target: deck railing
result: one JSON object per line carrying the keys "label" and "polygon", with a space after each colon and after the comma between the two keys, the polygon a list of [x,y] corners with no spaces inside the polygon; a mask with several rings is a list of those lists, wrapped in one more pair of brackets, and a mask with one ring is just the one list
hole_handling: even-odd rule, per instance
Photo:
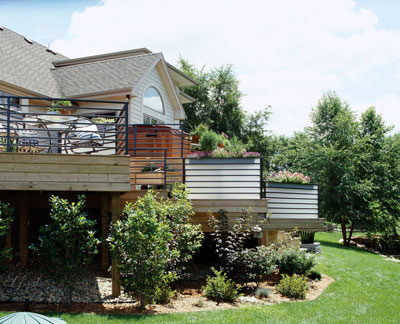
{"label": "deck railing", "polygon": [[128,102],[96,100],[36,97],[0,96],[0,152],[52,153],[59,154],[100,154],[115,155],[128,154]]}
{"label": "deck railing", "polygon": [[176,182],[180,182],[185,183],[190,191],[190,198],[195,199],[252,199],[265,198],[265,188],[262,173],[262,164],[263,162],[261,157],[249,158],[217,158],[207,159],[191,158],[186,156],[180,157],[168,156],[168,148],[153,148],[150,153],[148,148],[133,149],[129,148],[129,153],[131,157],[130,167],[131,181],[131,190],[146,189],[150,187],[161,188],[165,189],[170,185]]}

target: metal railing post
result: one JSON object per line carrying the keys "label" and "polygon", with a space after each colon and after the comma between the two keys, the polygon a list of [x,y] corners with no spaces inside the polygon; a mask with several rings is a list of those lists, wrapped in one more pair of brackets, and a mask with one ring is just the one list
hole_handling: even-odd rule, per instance
{"label": "metal railing post", "polygon": [[264,158],[260,157],[260,198],[264,198],[263,192],[264,194],[263,183],[263,178],[262,174],[263,164],[263,159]]}
{"label": "metal railing post", "polygon": [[6,148],[7,152],[11,152],[10,133],[10,108],[11,98],[9,97],[7,97],[7,136],[6,141],[7,139],[7,144]]}
{"label": "metal railing post", "polygon": [[184,140],[183,135],[184,133],[182,129],[181,130],[181,157],[183,157],[183,150],[184,152],[183,148],[183,144]]}
{"label": "metal railing post", "polygon": [[125,154],[128,155],[129,135],[128,125],[129,125],[129,118],[128,112],[129,104],[127,103],[125,103]]}
{"label": "metal railing post", "polygon": [[167,149],[164,149],[164,188],[167,189]]}
{"label": "metal railing post", "polygon": [[136,146],[137,142],[137,126],[135,123],[134,128],[134,156],[136,156],[136,152],[137,146],[136,148],[137,144]]}

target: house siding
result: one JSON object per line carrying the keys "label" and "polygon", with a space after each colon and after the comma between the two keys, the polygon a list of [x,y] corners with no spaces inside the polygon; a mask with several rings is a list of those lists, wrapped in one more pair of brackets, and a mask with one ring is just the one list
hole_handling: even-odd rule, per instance
{"label": "house siding", "polygon": [[[175,117],[174,108],[165,86],[162,78],[157,66],[153,68],[153,69],[146,78],[141,84],[138,90],[138,96],[131,99],[130,108],[130,123],[135,124],[143,124],[143,113],[162,121],[167,124],[175,124]],[[142,103],[145,90],[150,86],[154,87],[160,92],[164,106],[165,115],[146,107]]]}

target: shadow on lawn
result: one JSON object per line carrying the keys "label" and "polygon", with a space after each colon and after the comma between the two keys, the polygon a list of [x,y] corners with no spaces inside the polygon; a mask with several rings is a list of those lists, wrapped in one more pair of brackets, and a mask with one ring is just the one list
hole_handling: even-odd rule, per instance
{"label": "shadow on lawn", "polygon": [[324,246],[327,247],[339,249],[343,250],[352,251],[364,254],[369,254],[376,255],[376,253],[370,251],[360,247],[354,246],[346,246],[342,244],[343,243],[328,241],[330,240],[317,239],[316,242],[320,242],[321,246],[324,247]]}

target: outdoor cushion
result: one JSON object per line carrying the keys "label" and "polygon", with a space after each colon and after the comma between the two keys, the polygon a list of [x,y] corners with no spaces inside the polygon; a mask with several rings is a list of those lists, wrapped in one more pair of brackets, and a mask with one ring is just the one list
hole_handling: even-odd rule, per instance
{"label": "outdoor cushion", "polygon": [[38,136],[37,132],[35,131],[22,130],[17,132],[18,134],[18,144],[21,146],[35,146],[39,145]]}
{"label": "outdoor cushion", "polygon": [[73,143],[71,144],[78,145],[91,144],[102,145],[102,138],[98,132],[97,126],[93,124],[85,127],[79,128],[67,135],[69,139],[74,139]]}

